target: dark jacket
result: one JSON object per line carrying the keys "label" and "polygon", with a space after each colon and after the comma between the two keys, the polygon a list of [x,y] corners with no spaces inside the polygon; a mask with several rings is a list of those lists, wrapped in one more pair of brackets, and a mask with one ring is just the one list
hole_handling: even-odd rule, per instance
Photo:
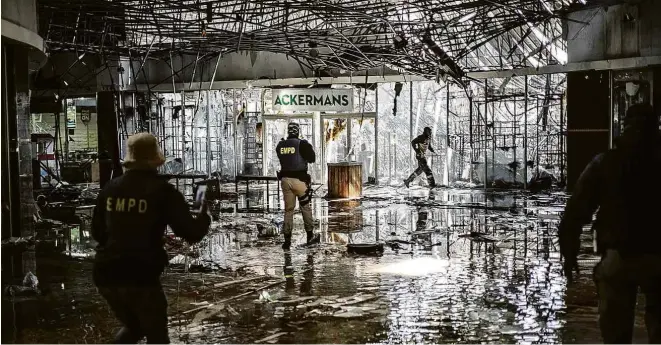
{"label": "dark jacket", "polygon": [[661,189],[661,142],[652,140],[649,144],[630,149],[623,147],[617,148],[596,156],[583,171],[567,204],[559,227],[560,247],[562,255],[567,260],[575,260],[579,250],[582,226],[591,222],[594,212],[598,210],[595,222],[593,226],[597,233],[597,250],[602,253],[608,249],[618,250],[623,257],[641,254],[661,254]]}
{"label": "dark jacket", "polygon": [[123,175],[110,181],[98,196],[92,222],[92,236],[98,243],[95,261],[94,278],[97,285],[126,284],[151,284],[158,283],[160,275],[168,262],[167,255],[163,247],[166,225],[170,226],[174,234],[191,243],[199,242],[208,232],[211,218],[205,213],[194,218],[183,195],[164,179],[158,176],[156,171],[131,170]]}
{"label": "dark jacket", "polygon": [[412,146],[415,152],[419,154],[425,154],[425,153],[428,148],[431,152],[435,152],[431,145],[431,138],[423,133],[415,138],[411,141]]}
{"label": "dark jacket", "polygon": [[280,177],[285,177],[296,178],[302,180],[308,179],[307,164],[315,163],[316,157],[313,147],[308,141],[294,137],[290,137],[286,140],[281,140],[276,147],[276,151],[281,165]]}

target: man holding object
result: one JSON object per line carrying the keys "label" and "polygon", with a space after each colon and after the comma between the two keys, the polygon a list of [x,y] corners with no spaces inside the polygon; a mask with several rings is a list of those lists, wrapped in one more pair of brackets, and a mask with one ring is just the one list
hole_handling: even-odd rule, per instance
{"label": "man holding object", "polygon": [[99,194],[92,218],[92,236],[98,244],[93,271],[93,279],[99,291],[123,326],[114,339],[116,343],[136,343],[146,336],[148,343],[169,343],[167,323],[167,301],[160,282],[160,277],[169,260],[163,246],[163,237],[168,224],[175,234],[192,244],[201,241],[209,230],[210,218],[203,203],[199,214],[194,218],[183,195],[165,180],[158,176],[157,170],[165,161],[155,137],[148,133],[140,133],[127,138],[127,153],[123,164],[127,172],[123,175],[110,181]]}

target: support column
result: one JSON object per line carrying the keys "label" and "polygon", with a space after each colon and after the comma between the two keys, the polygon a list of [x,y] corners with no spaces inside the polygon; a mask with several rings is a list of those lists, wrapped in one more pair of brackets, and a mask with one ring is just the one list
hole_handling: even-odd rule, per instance
{"label": "support column", "polygon": [[[375,111],[376,113],[374,125],[375,133],[374,144],[375,142],[374,149],[374,161],[373,159],[374,166],[373,171],[375,180],[375,184],[378,185],[378,179],[379,145],[379,128],[378,124],[379,112],[379,101],[378,94],[379,88],[377,82],[375,89]],[[378,228],[377,231],[378,234]],[[377,219],[378,221],[378,216]]]}
{"label": "support column", "polygon": [[[34,216],[37,210],[33,194],[32,167],[32,144],[30,139],[31,131],[31,118],[29,104],[30,99],[28,57],[28,48],[20,45],[8,44],[2,44],[2,51],[2,138],[2,169],[3,177],[2,210],[2,237],[29,237],[35,235]],[[3,260],[9,259],[11,263],[11,276],[15,278],[21,278],[29,272],[36,273],[36,265],[35,246],[32,245],[8,258],[3,254]],[[5,276],[3,266],[3,281]]]}
{"label": "support column", "polygon": [[20,236],[20,228],[21,224],[20,215],[20,190],[18,149],[15,96],[16,92],[15,83],[13,46],[6,44],[2,44],[2,56],[0,60],[2,63],[2,95],[0,98],[2,101],[2,185],[6,187],[2,189],[2,239],[14,236]]}
{"label": "support column", "polygon": [[526,74],[524,81],[524,113],[523,111],[524,119],[524,133],[523,146],[524,154],[523,152],[524,182],[524,189],[528,190],[527,189],[528,179],[528,77]]}
{"label": "support column", "polygon": [[409,149],[409,161],[412,167],[408,170],[414,170],[417,165],[414,157],[413,149],[410,143],[414,139],[413,126],[413,83],[409,81],[409,128],[410,126],[409,135],[409,139],[408,143]]}
{"label": "support column", "polygon": [[[518,151],[517,139],[516,137],[518,124],[517,123],[517,99],[516,95],[514,95],[513,102],[513,112],[514,110],[513,119],[513,134],[512,138],[513,154],[513,162],[516,163],[517,161],[517,149]],[[517,184],[517,172],[518,168],[514,166],[513,173],[513,183]]]}
{"label": "support column", "polygon": [[318,144],[314,147],[319,150],[318,158],[316,164],[320,165],[319,166],[318,170],[320,173],[319,177],[322,184],[327,182],[326,170],[327,168],[326,163],[325,146],[326,148],[325,133],[324,120],[320,112],[313,112],[313,131],[317,129],[318,140]]}
{"label": "support column", "polygon": [[[211,169],[211,164],[212,158],[211,149],[212,151],[211,142],[210,125],[211,103],[210,99],[211,91],[207,90],[205,96],[206,94],[206,116],[205,114],[206,122],[206,152],[206,162],[207,173],[210,177],[212,172]],[[265,175],[266,164],[263,164],[263,170],[264,170],[263,174]],[[265,133],[265,127],[264,125],[262,133]],[[267,157],[263,154],[264,159]]]}
{"label": "support column", "polygon": [[608,150],[609,146],[610,123],[609,114],[610,100],[609,71],[587,71],[583,72],[572,72],[567,74],[567,107],[566,111],[567,141],[567,189],[571,191],[583,170],[595,155]]}
{"label": "support column", "polygon": [[559,136],[560,152],[560,180],[561,184],[566,184],[565,175],[565,147],[564,145],[566,136],[565,123],[564,100],[564,94],[560,99],[560,131]]}
{"label": "support column", "polygon": [[468,100],[469,102],[469,144],[470,148],[469,161],[469,182],[473,183],[474,159],[474,149],[475,145],[473,141],[473,97],[469,96]]}
{"label": "support column", "polygon": [[485,79],[484,92],[484,138],[483,136],[484,144],[484,168],[485,172],[484,177],[484,189],[487,190],[488,176],[488,154],[487,150],[488,140],[487,142],[488,136],[488,79]]}
{"label": "support column", "polygon": [[[5,180],[4,173],[8,172],[8,200],[4,199],[5,195],[3,192],[3,225],[5,216],[9,216],[10,236],[25,237],[34,235],[34,224],[33,217],[36,210],[33,193],[32,178],[32,146],[30,138],[30,126],[31,122],[29,106],[30,94],[28,82],[28,49],[19,45],[6,44],[2,46],[3,102],[3,185]],[[9,169],[5,169],[5,159]],[[3,230],[3,237],[7,234]]]}
{"label": "support column", "polygon": [[117,103],[114,98],[119,96],[111,91],[97,92],[97,116],[98,144],[100,160],[100,186],[103,187],[111,179],[122,175],[123,171],[120,161],[117,114]]}
{"label": "support column", "polygon": [[19,193],[21,201],[20,207],[21,217],[21,237],[34,236],[34,215],[36,212],[36,204],[34,200],[33,190],[32,167],[32,155],[30,100],[29,77],[28,56],[28,52],[27,48],[20,46],[14,46],[14,62],[15,104],[18,145],[18,149],[20,189]]}

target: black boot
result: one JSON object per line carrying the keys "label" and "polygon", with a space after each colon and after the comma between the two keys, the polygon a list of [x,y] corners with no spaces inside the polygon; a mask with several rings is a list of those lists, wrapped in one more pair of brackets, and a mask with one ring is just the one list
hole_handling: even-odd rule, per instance
{"label": "black boot", "polygon": [[282,245],[282,249],[285,250],[289,250],[291,246],[291,234],[285,234],[285,241]]}
{"label": "black boot", "polygon": [[435,180],[433,176],[429,176],[431,177],[428,177],[428,180],[429,188],[433,188],[437,187],[436,182],[435,184]]}
{"label": "black boot", "polygon": [[318,234],[314,234],[313,231],[308,231],[306,232],[307,238],[307,245],[315,244],[320,242],[320,235]]}

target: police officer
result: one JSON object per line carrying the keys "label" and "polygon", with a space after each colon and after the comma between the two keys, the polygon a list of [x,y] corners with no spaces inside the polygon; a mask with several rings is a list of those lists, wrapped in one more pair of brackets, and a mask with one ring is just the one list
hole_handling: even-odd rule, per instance
{"label": "police officer", "polygon": [[167,224],[180,237],[191,243],[199,242],[208,232],[210,219],[206,212],[206,206],[202,206],[202,212],[194,218],[183,195],[164,179],[158,176],[157,170],[165,161],[155,137],[147,133],[139,133],[128,138],[126,156],[123,163],[127,173],[110,181],[100,193],[94,210],[92,224],[92,236],[98,243],[93,272],[93,279],[100,293],[104,297],[123,327],[114,338],[117,343],[135,343],[146,337],[148,343],[169,343],[167,323],[167,300],[160,283],[160,276],[168,262],[167,255],[163,247],[163,237]]}
{"label": "police officer", "polygon": [[616,148],[596,156],[583,171],[568,202],[559,227],[560,248],[564,261],[564,272],[570,282],[572,278],[572,270],[577,269],[577,256],[579,251],[582,226],[591,222],[593,213],[598,209],[594,226],[597,238],[597,250],[602,259],[594,269],[594,278],[597,288],[599,303],[599,323],[604,343],[632,343],[632,337],[637,293],[639,288],[645,295],[645,319],[650,343],[661,343],[661,218],[658,213],[661,208],[661,135],[659,131],[658,119],[650,105],[637,104],[630,107],[623,122],[623,134],[618,138]]}
{"label": "police officer", "polygon": [[422,134],[411,141],[412,146],[416,154],[416,158],[418,165],[417,169],[406,179],[405,178],[404,183],[408,189],[411,182],[422,173],[425,173],[428,181],[429,187],[433,188],[436,187],[435,179],[427,162],[426,155],[427,148],[433,153],[435,152],[431,145],[431,137],[432,131],[430,127],[425,127]]}
{"label": "police officer", "polygon": [[311,244],[319,241],[319,236],[313,234],[314,225],[310,203],[312,194],[311,185],[311,178],[307,171],[308,164],[314,163],[316,158],[314,150],[311,144],[305,140],[299,138],[300,127],[298,123],[292,122],[287,125],[288,136],[286,140],[281,140],[276,147],[276,152],[280,162],[281,170],[278,174],[280,180],[284,198],[285,210],[285,215],[283,227],[283,231],[285,239],[282,248],[286,250],[290,249],[293,224],[293,216],[296,203],[296,199],[298,199],[302,214],[304,223],[304,227],[307,235],[307,243]]}

